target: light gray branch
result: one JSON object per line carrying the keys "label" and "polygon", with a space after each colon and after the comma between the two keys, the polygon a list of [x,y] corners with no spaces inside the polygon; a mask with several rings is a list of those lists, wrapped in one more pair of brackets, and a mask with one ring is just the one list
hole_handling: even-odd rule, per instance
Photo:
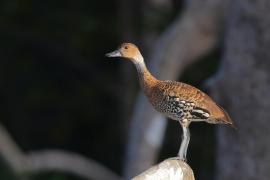
{"label": "light gray branch", "polygon": [[118,180],[120,179],[117,175],[97,162],[93,160],[89,159],[77,154],[60,150],[43,150],[45,151],[33,152],[29,154],[29,159],[31,166],[30,172],[31,171],[36,173],[39,172],[49,171],[51,170],[56,171],[60,171],[77,175],[81,177],[82,177],[90,179],[102,180],[107,179]]}
{"label": "light gray branch", "polygon": [[21,151],[4,127],[0,123],[0,155],[4,160],[7,164],[9,168],[13,171],[15,175],[20,176],[23,174],[30,174],[42,172],[47,171],[59,171],[67,173],[73,174],[86,179],[102,180],[106,179],[117,180],[121,179],[117,175],[110,170],[103,166],[93,160],[87,158],[77,154],[61,150],[54,150],[34,151],[27,154]]}
{"label": "light gray branch", "polygon": [[25,155],[18,146],[13,140],[9,134],[4,127],[0,124],[0,155],[4,160],[10,168],[15,174],[20,174],[28,169],[29,169],[29,164],[26,156]]}
{"label": "light gray branch", "polygon": [[[150,69],[157,78],[176,80],[186,67],[198,60],[198,57],[208,53],[215,45],[218,40],[219,31],[222,26],[223,11],[222,4],[223,0],[217,0],[197,1],[193,0],[188,6],[183,14],[176,19],[161,36],[157,42],[150,59]],[[154,164],[162,142],[167,123],[161,115],[156,113],[141,92],[138,97],[131,122],[130,132],[126,158],[124,168],[125,179],[131,177]],[[181,137],[179,133],[179,139]]]}

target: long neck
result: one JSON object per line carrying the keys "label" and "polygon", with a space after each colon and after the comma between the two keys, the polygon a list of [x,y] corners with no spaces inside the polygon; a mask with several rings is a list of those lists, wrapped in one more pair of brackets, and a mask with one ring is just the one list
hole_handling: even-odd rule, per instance
{"label": "long neck", "polygon": [[157,79],[151,75],[151,74],[148,70],[145,64],[142,56],[141,55],[135,60],[133,60],[133,62],[135,65],[138,73],[139,79],[140,84],[144,92],[148,93],[151,88],[157,81]]}

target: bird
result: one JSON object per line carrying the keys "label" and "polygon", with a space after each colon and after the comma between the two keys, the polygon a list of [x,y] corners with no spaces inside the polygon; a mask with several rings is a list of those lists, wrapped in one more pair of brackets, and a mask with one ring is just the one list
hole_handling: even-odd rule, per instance
{"label": "bird", "polygon": [[188,146],[190,139],[190,135],[189,126],[191,122],[205,122],[213,124],[224,124],[233,125],[233,121],[225,110],[211,99],[207,94],[196,88],[192,86],[182,82],[178,82],[169,80],[159,80],[154,77],[149,71],[146,66],[144,59],[137,46],[131,43],[123,43],[114,51],[105,55],[108,57],[121,57],[122,59],[131,61],[135,66],[137,70],[139,79],[139,83],[145,95],[154,109],[164,115],[164,116],[177,121],[181,124],[183,133],[182,135],[182,139],[178,154],[178,158],[183,161],[187,162],[187,152]]}

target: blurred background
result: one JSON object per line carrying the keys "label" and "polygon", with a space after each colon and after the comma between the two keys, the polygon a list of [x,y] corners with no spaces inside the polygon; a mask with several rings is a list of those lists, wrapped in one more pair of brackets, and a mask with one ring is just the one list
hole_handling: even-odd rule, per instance
{"label": "blurred background", "polygon": [[[149,106],[140,94],[135,67],[129,62],[105,58],[105,53],[112,51],[122,42],[132,42],[137,44],[145,58],[146,63],[154,75],[162,79],[172,79],[188,83],[212,95],[231,115],[239,129],[236,131],[224,126],[219,127],[203,123],[195,123],[191,125],[191,141],[188,154],[188,162],[194,171],[196,179],[202,180],[225,179],[267,179],[270,164],[264,161],[270,158],[269,143],[261,137],[270,132],[267,125],[269,102],[269,54],[268,50],[270,38],[267,32],[270,20],[265,17],[269,3],[265,0],[254,3],[238,1],[225,3],[221,0],[209,0],[202,2],[198,0],[137,0],[114,0],[106,1],[90,0],[65,1],[1,0],[0,5],[0,105],[0,179],[7,180],[27,179],[34,180],[57,180],[110,179],[106,175],[125,178],[147,169],[149,164],[154,164],[177,154],[180,143],[181,129],[177,122],[159,120],[158,128],[149,128],[156,115],[141,107]],[[153,145],[145,144],[143,134],[151,131],[158,138]],[[148,125],[137,127],[136,122],[142,123],[146,114],[150,116],[146,118]],[[151,158],[144,165],[137,161],[146,156]],[[247,123],[242,127],[241,123],[248,122],[253,122],[258,119],[258,124]],[[235,173],[238,166],[244,173]],[[144,114],[137,116],[138,111]],[[142,147],[148,149],[142,152]],[[52,161],[46,160],[50,157]]]}

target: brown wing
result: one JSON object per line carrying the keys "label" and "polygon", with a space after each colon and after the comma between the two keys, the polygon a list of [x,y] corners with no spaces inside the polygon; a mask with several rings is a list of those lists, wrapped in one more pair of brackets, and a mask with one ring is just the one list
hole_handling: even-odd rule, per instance
{"label": "brown wing", "polygon": [[208,95],[196,88],[187,84],[179,82],[171,81],[162,81],[160,82],[163,83],[158,86],[161,87],[164,94],[165,95],[175,96],[182,100],[192,102],[195,104],[195,108],[198,108],[204,110],[209,113],[208,123],[218,123],[231,124],[233,123],[231,119],[225,110],[215,103]]}

